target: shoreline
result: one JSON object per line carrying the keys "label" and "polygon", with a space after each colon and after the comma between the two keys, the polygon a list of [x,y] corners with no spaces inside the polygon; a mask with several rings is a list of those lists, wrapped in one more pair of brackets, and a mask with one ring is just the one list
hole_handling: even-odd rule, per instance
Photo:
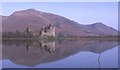
{"label": "shoreline", "polygon": [[99,37],[95,36],[93,37],[52,37],[38,38],[0,38],[3,40],[95,40],[108,41],[120,41],[119,37],[120,39],[120,36],[109,36]]}

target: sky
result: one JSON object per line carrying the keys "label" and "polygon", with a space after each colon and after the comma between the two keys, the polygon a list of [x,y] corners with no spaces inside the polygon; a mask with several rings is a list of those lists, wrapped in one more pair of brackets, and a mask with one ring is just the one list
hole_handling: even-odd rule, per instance
{"label": "sky", "polygon": [[41,11],[51,13],[63,16],[71,20],[73,20],[81,24],[87,25],[85,24],[92,24],[97,22],[101,22],[106,25],[112,27],[116,29],[118,29],[118,3],[116,2],[2,2],[2,13],[0,13],[0,15],[8,16],[14,12],[16,11],[28,9],[35,9],[39,11]]}
{"label": "sky", "polygon": [[119,2],[119,0],[0,0],[0,2],[29,2],[27,1],[32,2]]}

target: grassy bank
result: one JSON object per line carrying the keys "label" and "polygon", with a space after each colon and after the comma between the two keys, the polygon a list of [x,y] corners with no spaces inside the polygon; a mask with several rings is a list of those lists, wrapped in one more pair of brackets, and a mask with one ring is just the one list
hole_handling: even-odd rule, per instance
{"label": "grassy bank", "polygon": [[113,41],[120,41],[119,37],[120,39],[120,37],[116,36],[100,36],[102,37],[98,36],[94,36],[84,37],[78,37],[74,36],[70,37],[52,37],[48,36],[50,37],[38,38],[2,38],[2,40],[44,40],[48,41],[59,40],[100,40]]}

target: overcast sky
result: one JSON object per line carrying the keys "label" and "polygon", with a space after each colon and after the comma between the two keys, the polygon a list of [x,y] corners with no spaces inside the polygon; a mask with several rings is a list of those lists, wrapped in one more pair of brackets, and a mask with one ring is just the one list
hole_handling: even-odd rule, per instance
{"label": "overcast sky", "polygon": [[14,12],[15,11],[23,10],[31,8],[36,9],[36,10],[45,12],[57,14],[65,17],[75,21],[81,24],[92,24],[96,22],[101,22],[107,25],[116,29],[118,28],[118,3],[116,2],[5,2],[3,3],[2,4],[2,14],[0,14],[1,15],[8,16]]}

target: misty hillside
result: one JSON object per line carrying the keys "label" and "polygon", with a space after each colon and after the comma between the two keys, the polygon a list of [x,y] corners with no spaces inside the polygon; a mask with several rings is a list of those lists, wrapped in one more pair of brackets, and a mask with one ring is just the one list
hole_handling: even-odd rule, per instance
{"label": "misty hillside", "polygon": [[21,31],[25,31],[26,27],[28,26],[32,31],[36,33],[40,31],[39,30],[42,28],[40,27],[44,27],[50,24],[54,24],[56,28],[56,35],[62,34],[62,35],[83,36],[90,36],[105,35],[117,35],[118,33],[118,31],[112,28],[107,26],[100,22],[97,22],[93,24],[89,25],[83,25],[76,22],[68,19],[59,15],[48,13],[43,12],[32,9],[26,9],[28,10],[17,11],[12,14],[9,16],[1,16],[2,18],[2,31],[4,32],[8,31],[6,32],[10,31],[15,32],[17,30]]}

